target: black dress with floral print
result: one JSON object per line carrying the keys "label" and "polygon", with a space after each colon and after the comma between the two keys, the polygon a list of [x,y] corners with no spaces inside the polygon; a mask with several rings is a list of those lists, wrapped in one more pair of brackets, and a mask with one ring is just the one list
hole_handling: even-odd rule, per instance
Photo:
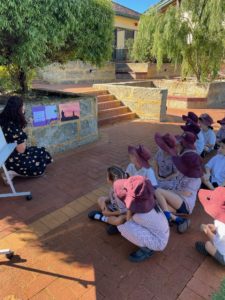
{"label": "black dress with floral print", "polygon": [[[24,153],[20,153],[15,149],[14,151],[7,160],[5,164],[7,169],[14,171],[19,174],[25,176],[39,176],[43,174],[46,168],[46,166],[52,162],[52,158],[50,154],[46,151],[44,147],[27,147]],[[24,143],[27,139],[26,133],[12,122],[9,122],[6,126],[2,126],[2,129],[7,142],[7,143],[11,143],[16,142],[18,145]]]}

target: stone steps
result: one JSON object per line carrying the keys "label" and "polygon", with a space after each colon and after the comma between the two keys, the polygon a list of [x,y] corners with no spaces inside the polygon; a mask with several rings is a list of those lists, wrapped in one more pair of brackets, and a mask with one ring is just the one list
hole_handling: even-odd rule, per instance
{"label": "stone steps", "polygon": [[98,116],[100,120],[103,118],[107,118],[120,115],[125,114],[131,111],[129,109],[127,106],[118,106],[120,107],[111,108],[102,110],[98,112]]}
{"label": "stone steps", "polygon": [[100,126],[113,124],[118,122],[130,120],[136,118],[136,114],[130,111],[130,109],[126,106],[119,100],[116,99],[114,95],[108,93],[108,94],[97,95],[98,107],[98,125]]}
{"label": "stone steps", "polygon": [[123,73],[116,73],[116,78],[122,80],[124,79],[129,80],[144,80],[148,79],[148,73],[146,72],[127,72]]}
{"label": "stone steps", "polygon": [[110,125],[120,122],[125,121],[132,120],[136,118],[136,114],[132,112],[129,112],[124,114],[112,116],[108,118],[99,119],[98,123],[100,127],[101,126],[106,125]]}
{"label": "stone steps", "polygon": [[114,108],[122,106],[122,105],[121,101],[117,100],[112,101],[102,102],[98,103],[98,109],[99,111],[107,109]]}
{"label": "stone steps", "polygon": [[98,95],[97,97],[98,103],[109,101],[115,100],[115,96],[110,94],[105,95],[105,94],[101,95]]}

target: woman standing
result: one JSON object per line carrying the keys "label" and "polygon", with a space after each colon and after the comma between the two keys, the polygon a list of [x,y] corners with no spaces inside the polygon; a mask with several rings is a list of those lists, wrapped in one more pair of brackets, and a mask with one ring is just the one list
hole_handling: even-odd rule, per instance
{"label": "woman standing", "polygon": [[46,166],[52,162],[52,158],[50,154],[42,147],[26,147],[27,134],[22,130],[26,127],[27,123],[25,119],[25,107],[22,98],[15,96],[11,96],[8,100],[6,105],[0,115],[0,125],[2,128],[7,143],[17,143],[17,146],[14,151],[7,160],[5,164],[9,172],[9,175],[12,179],[16,176],[34,177],[42,175],[45,172]]}

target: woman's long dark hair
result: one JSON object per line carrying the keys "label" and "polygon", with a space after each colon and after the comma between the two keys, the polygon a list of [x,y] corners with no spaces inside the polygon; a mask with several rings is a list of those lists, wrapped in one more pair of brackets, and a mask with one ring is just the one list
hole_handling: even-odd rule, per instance
{"label": "woman's long dark hair", "polygon": [[9,98],[5,107],[0,115],[0,125],[2,126],[6,126],[9,122],[13,122],[16,126],[18,126],[22,129],[26,127],[27,123],[24,115],[22,111],[23,103],[23,99],[17,96],[13,96]]}

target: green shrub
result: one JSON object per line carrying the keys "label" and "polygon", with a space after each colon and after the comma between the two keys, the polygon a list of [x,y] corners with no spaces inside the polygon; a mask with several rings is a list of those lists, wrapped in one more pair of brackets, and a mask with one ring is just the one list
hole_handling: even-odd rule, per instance
{"label": "green shrub", "polygon": [[212,297],[212,300],[225,300],[225,278],[222,282],[220,289],[218,292],[219,293],[215,293]]}

